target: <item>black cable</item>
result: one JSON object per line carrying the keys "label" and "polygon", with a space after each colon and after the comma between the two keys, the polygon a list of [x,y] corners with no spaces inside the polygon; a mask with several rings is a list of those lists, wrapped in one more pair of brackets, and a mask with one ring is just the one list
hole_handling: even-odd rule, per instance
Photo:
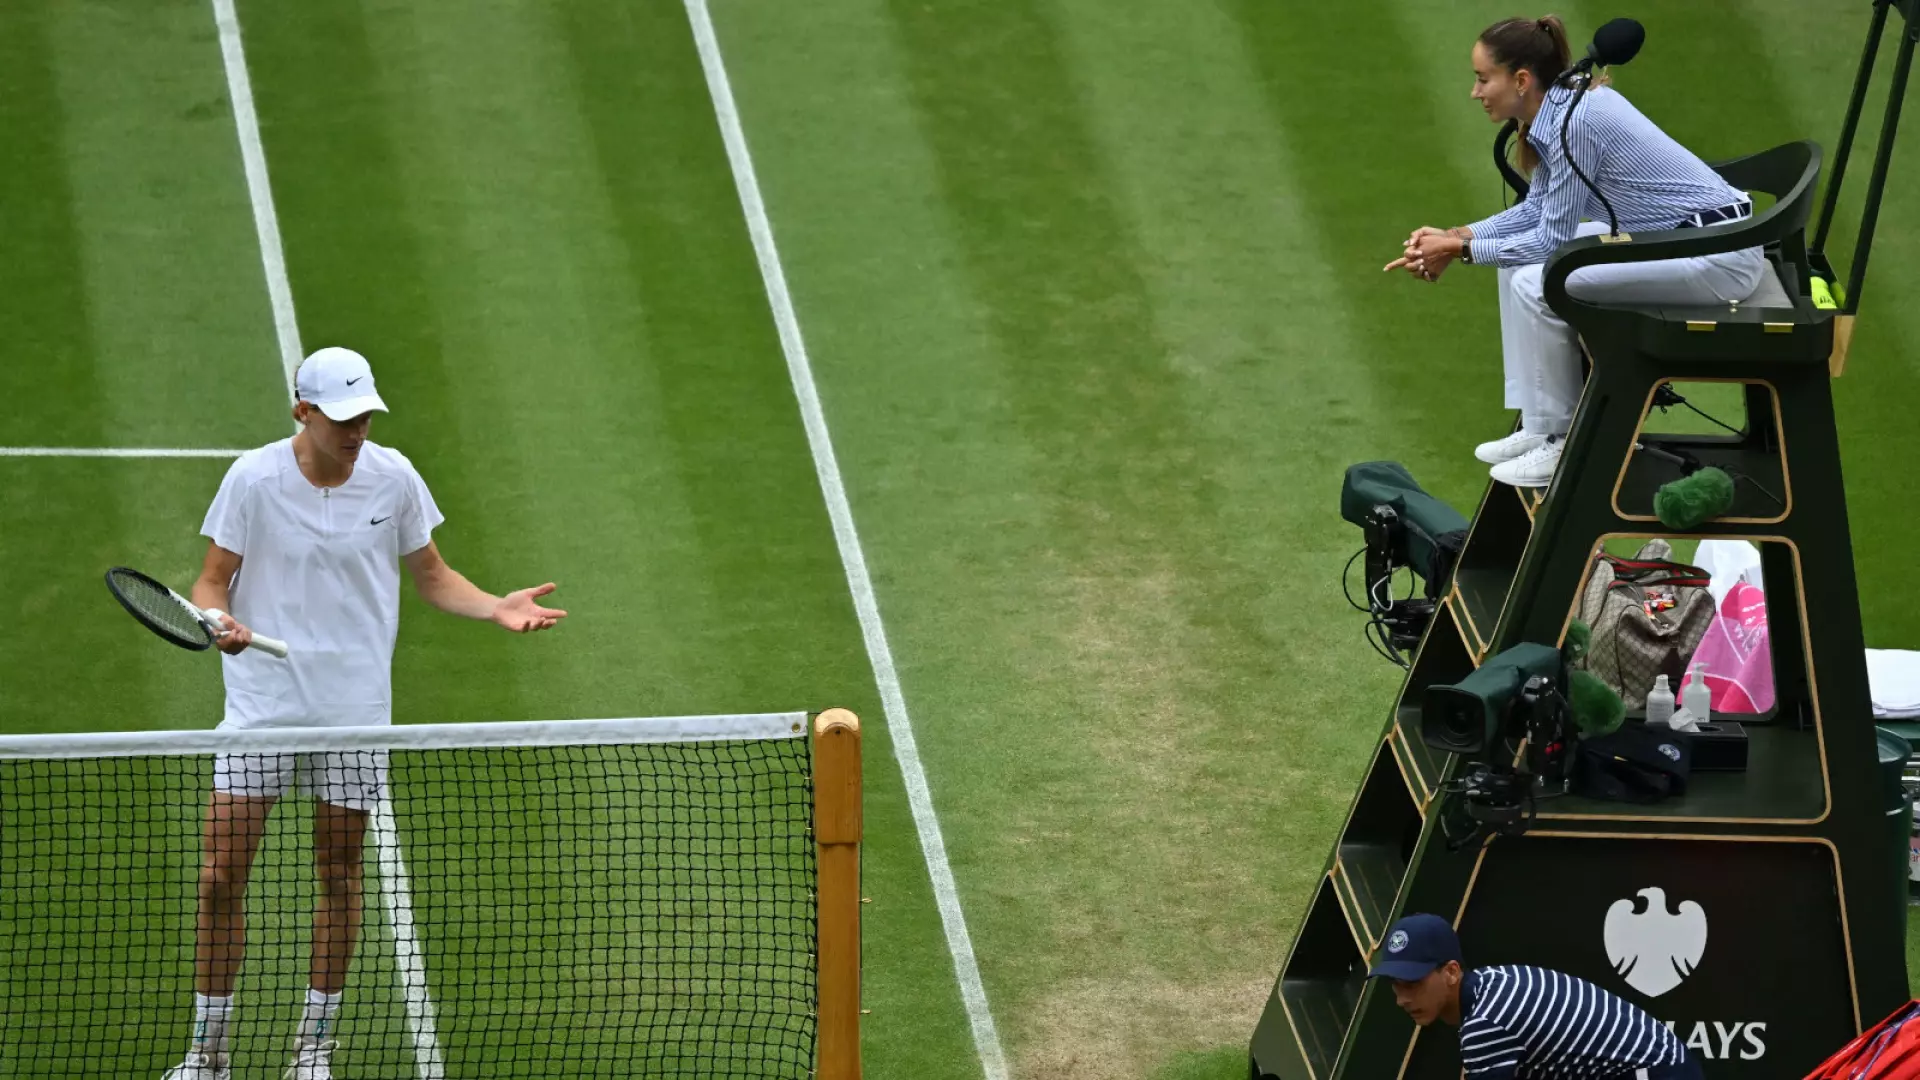
{"label": "black cable", "polygon": [[1408,594],[1403,600],[1413,600],[1415,591],[1414,576],[1410,567],[1396,566],[1390,568],[1387,577],[1371,583],[1366,587],[1370,603],[1363,606],[1352,597],[1350,586],[1352,564],[1366,554],[1367,549],[1363,547],[1353,555],[1343,569],[1343,594],[1354,609],[1371,612],[1379,609],[1375,606],[1391,606],[1395,602],[1390,586],[1384,599],[1376,594],[1382,584],[1390,584],[1392,575],[1402,569],[1408,569]]}
{"label": "black cable", "polygon": [[[1653,404],[1664,412],[1670,405],[1677,404],[1684,406],[1701,417],[1731,433],[1744,436],[1746,433],[1705,412],[1671,389],[1671,384],[1662,384],[1655,396]],[[1746,481],[1780,508],[1785,509],[1786,504],[1782,498],[1749,474],[1742,471],[1722,468],[1734,482]]]}
{"label": "black cable", "polygon": [[1411,664],[1392,644],[1390,625],[1383,619],[1377,617],[1369,620],[1365,635],[1369,643],[1380,656],[1404,670],[1410,670]]}
{"label": "black cable", "polygon": [[[1385,621],[1380,612],[1370,605],[1362,605],[1353,598],[1350,586],[1351,570],[1354,562],[1367,553],[1367,548],[1363,546],[1349,560],[1343,569],[1342,580],[1343,594],[1352,608],[1369,613],[1369,619],[1363,627],[1363,636],[1368,643],[1379,655],[1398,666],[1405,666],[1391,646],[1391,635],[1389,630],[1384,629]],[[1371,600],[1374,587],[1369,585],[1368,592]]]}
{"label": "black cable", "polygon": [[1745,436],[1745,432],[1726,423],[1702,410],[1672,389],[1672,383],[1662,383],[1655,393],[1652,405],[1664,412],[1674,405],[1682,405],[1701,417],[1733,434]]}
{"label": "black cable", "polygon": [[[1394,604],[1391,587],[1392,573],[1402,568],[1391,568],[1387,577],[1367,584],[1367,592],[1370,603],[1364,606],[1353,598],[1350,586],[1351,569],[1354,562],[1366,554],[1367,550],[1364,546],[1352,556],[1344,567],[1342,579],[1343,594],[1354,609],[1367,612],[1369,617],[1363,628],[1363,635],[1369,644],[1380,656],[1404,670],[1410,670],[1411,662],[1392,644],[1393,626],[1386,616]],[[1408,600],[1413,599],[1414,589],[1413,576],[1410,571],[1408,579]],[[1382,584],[1388,587],[1386,599],[1382,599],[1377,595]]]}
{"label": "black cable", "polygon": [[1343,569],[1342,583],[1343,593],[1351,606],[1357,610],[1370,611],[1370,607],[1358,603],[1352,598],[1349,582],[1353,563],[1366,554],[1367,550],[1364,546],[1351,557]]}
{"label": "black cable", "polygon": [[1682,404],[1703,418],[1736,435],[1744,435],[1744,432],[1714,417],[1688,402],[1682,399]]}
{"label": "black cable", "polygon": [[1785,501],[1747,473],[1730,470],[1723,470],[1728,472],[1729,476],[1737,482],[1743,480],[1749,483],[1770,499],[1776,505],[1785,510]]}
{"label": "black cable", "polygon": [[1609,201],[1604,194],[1581,170],[1570,151],[1569,138],[1570,123],[1575,109],[1591,84],[1591,74],[1580,85],[1563,118],[1561,137],[1563,155],[1577,176],[1602,203],[1608,214],[1610,227],[1610,236],[1618,236],[1617,217]]}

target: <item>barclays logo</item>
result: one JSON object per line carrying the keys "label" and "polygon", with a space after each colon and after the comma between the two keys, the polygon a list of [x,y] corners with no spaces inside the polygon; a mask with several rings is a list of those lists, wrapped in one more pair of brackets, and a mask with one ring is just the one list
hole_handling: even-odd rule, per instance
{"label": "barclays logo", "polygon": [[1679,986],[1699,965],[1707,942],[1707,917],[1702,907],[1691,899],[1680,904],[1677,912],[1669,911],[1664,889],[1649,887],[1636,893],[1647,902],[1644,911],[1633,900],[1619,899],[1608,909],[1603,930],[1605,950],[1612,965],[1631,987],[1650,997],[1658,997]]}

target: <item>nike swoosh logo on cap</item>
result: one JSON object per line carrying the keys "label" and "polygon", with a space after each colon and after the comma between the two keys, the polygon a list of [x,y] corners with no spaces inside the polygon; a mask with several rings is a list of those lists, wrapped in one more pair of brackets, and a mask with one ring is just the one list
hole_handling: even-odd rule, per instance
{"label": "nike swoosh logo on cap", "polygon": [[392,515],[373,519],[370,524],[375,526],[389,520]]}
{"label": "nike swoosh logo on cap", "polygon": [[346,380],[344,385],[351,386],[361,380],[364,376]]}

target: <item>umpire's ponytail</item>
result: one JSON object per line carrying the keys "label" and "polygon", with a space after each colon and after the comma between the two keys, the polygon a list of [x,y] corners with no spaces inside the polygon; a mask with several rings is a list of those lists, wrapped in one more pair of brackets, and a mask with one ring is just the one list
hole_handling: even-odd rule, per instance
{"label": "umpire's ponytail", "polygon": [[[1539,19],[1509,18],[1495,23],[1482,32],[1478,39],[1493,60],[1514,73],[1525,70],[1531,73],[1538,92],[1543,93],[1571,64],[1571,49],[1564,21],[1557,16],[1549,15]],[[1539,163],[1538,154],[1526,139],[1527,125],[1523,123],[1519,131],[1519,165],[1522,171],[1530,175]]]}

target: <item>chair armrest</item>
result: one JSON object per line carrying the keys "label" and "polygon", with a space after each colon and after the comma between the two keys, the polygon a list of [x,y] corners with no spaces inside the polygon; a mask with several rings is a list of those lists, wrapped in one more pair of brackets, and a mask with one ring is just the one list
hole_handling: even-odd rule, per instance
{"label": "chair armrest", "polygon": [[1562,245],[1549,257],[1543,276],[1543,294],[1551,309],[1562,313],[1568,303],[1577,303],[1567,293],[1566,282],[1573,273],[1585,267],[1705,256],[1733,252],[1776,243],[1795,230],[1793,222],[1779,213],[1785,206],[1777,205],[1765,212],[1732,226],[1674,229],[1634,235],[1631,240],[1608,242],[1604,236],[1579,237]]}

